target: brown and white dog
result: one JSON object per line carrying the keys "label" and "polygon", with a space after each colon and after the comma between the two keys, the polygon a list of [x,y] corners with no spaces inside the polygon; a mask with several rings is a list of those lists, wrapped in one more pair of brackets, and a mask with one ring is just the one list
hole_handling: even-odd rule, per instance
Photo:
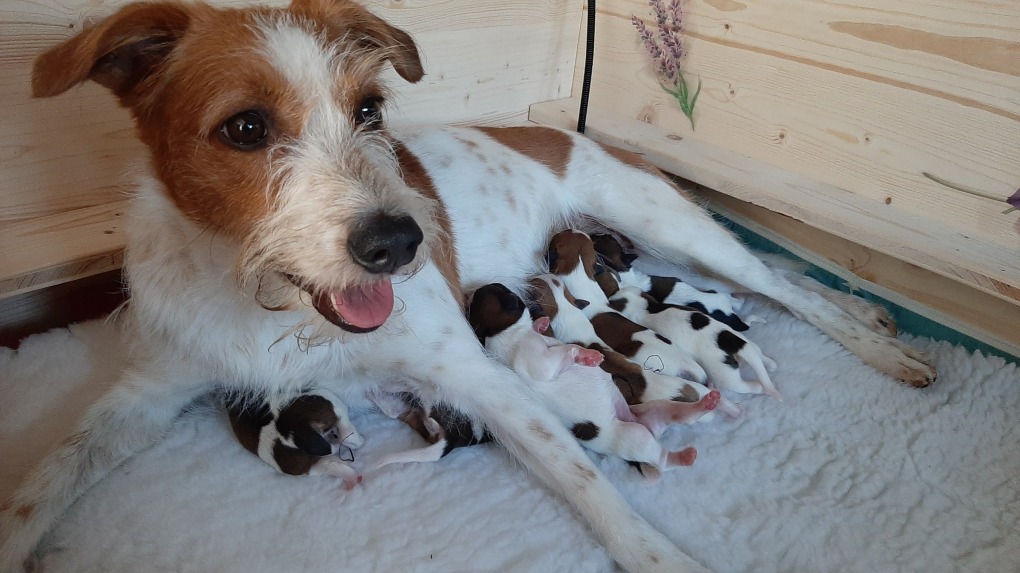
{"label": "brown and white dog", "polygon": [[626,571],[702,571],[702,567],[636,514],[557,420],[517,375],[487,356],[463,316],[463,291],[498,280],[523,292],[525,278],[537,274],[551,232],[590,218],[629,237],[646,253],[669,262],[690,262],[777,301],[836,339],[870,365],[912,386],[930,385],[936,374],[919,353],[859,322],[837,303],[792,284],[766,267],[695,204],[637,158],[568,133],[542,128],[463,128],[385,129],[380,113],[387,93],[379,76],[387,62],[407,81],[418,81],[424,73],[413,38],[348,0],[295,0],[289,7],[225,9],[169,2],[132,4],[38,57],[34,67],[33,94],[54,97],[89,79],[104,85],[129,110],[149,154],[148,176],[139,182],[127,217],[126,271],[131,285],[132,363],[112,389],[87,412],[72,435],[35,470],[0,510],[0,572],[20,570],[71,503],[130,456],[161,439],[187,404],[216,388],[293,397],[312,380],[348,399],[397,379],[415,381],[417,393],[430,395],[481,421],[530,470],[572,505]]}

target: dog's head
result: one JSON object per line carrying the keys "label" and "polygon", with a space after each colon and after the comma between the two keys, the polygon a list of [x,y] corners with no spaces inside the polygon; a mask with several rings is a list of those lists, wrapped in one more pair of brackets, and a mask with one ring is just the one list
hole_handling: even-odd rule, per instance
{"label": "dog's head", "polygon": [[281,409],[275,421],[276,427],[280,435],[293,441],[295,447],[306,453],[317,456],[334,455],[338,453],[346,436],[339,435],[339,419],[334,410],[332,402],[324,397],[314,394],[306,394],[298,397]]}
{"label": "dog's head", "polygon": [[138,135],[150,150],[151,166],[173,204],[186,218],[238,244],[238,270],[242,280],[258,279],[273,272],[310,294],[313,305],[324,318],[350,332],[365,332],[380,327],[394,306],[390,276],[413,271],[423,260],[436,231],[433,215],[434,201],[409,188],[399,176],[396,150],[383,125],[382,109],[387,93],[379,75],[388,62],[406,81],[417,82],[424,72],[412,38],[349,0],[296,0],[287,8],[218,9],[206,5],[159,2],[128,5],[95,26],[38,56],[33,73],[33,94],[38,97],[54,96],[90,79],[108,88],[133,115]]}
{"label": "dog's head", "polygon": [[526,310],[526,306],[523,300],[505,286],[498,283],[492,283],[476,289],[472,295],[468,310],[468,319],[475,333],[482,341],[503,331],[520,321]]}

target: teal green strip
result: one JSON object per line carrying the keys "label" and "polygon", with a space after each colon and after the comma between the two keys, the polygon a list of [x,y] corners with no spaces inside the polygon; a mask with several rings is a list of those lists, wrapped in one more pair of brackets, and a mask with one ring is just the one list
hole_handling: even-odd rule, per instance
{"label": "teal green strip", "polygon": [[1019,358],[975,339],[949,327],[920,315],[867,291],[859,289],[855,291],[849,287],[845,280],[800,258],[777,244],[718,214],[713,213],[716,219],[732,231],[753,249],[763,252],[780,254],[791,259],[805,262],[809,267],[805,274],[832,288],[845,292],[851,292],[865,299],[882,305],[887,308],[895,320],[900,331],[914,335],[945,341],[962,346],[970,351],[978,351],[986,355],[1001,357],[1008,361],[1020,364]]}

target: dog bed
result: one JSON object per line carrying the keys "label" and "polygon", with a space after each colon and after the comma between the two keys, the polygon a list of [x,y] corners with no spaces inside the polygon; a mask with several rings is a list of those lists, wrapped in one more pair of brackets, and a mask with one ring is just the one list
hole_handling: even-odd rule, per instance
{"label": "dog bed", "polygon": [[[938,383],[926,390],[904,389],[874,372],[834,342],[787,313],[752,299],[745,309],[768,320],[747,332],[780,365],[774,376],[785,401],[756,396],[734,396],[746,409],[745,416],[672,429],[663,439],[669,447],[697,446],[697,464],[665,474],[656,485],[644,484],[637,473],[617,459],[599,459],[597,463],[642,515],[699,560],[718,572],[891,572],[898,571],[1012,573],[1020,570],[1020,377],[1015,364],[921,337],[909,342],[930,353],[939,372]],[[496,445],[459,450],[438,463],[391,466],[365,476],[364,484],[348,494],[332,478],[280,476],[234,441],[224,414],[207,405],[182,417],[166,440],[125,463],[75,504],[46,542],[42,570],[51,573],[78,571],[115,572],[351,571],[356,572],[610,572],[614,564],[573,513]],[[78,413],[114,379],[121,363],[119,331],[116,323],[93,321],[31,337],[16,351],[0,348],[0,498],[5,498],[40,456],[71,430]],[[420,444],[409,428],[367,409],[353,418],[368,440],[357,461]]]}

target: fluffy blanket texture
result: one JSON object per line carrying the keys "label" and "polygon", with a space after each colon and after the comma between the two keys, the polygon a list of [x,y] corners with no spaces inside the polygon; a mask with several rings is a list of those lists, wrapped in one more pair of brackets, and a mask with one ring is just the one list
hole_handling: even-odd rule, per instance
{"label": "fluffy blanket texture", "polygon": [[[919,391],[894,385],[808,325],[758,301],[751,301],[752,311],[768,320],[748,333],[780,366],[774,377],[786,401],[738,395],[746,415],[673,429],[663,438],[671,447],[693,444],[700,450],[696,465],[668,473],[656,485],[644,485],[636,472],[617,459],[597,461],[640,513],[698,559],[719,572],[1020,572],[1020,374],[1015,365],[924,338],[910,341],[932,355],[941,375],[935,387]],[[615,566],[570,510],[495,445],[460,450],[438,463],[391,466],[365,476],[364,485],[347,494],[331,478],[280,476],[237,444],[222,413],[207,407],[183,417],[166,440],[124,464],[74,505],[47,541],[44,572],[272,571],[609,572]],[[0,498],[10,492],[39,456],[70,430],[78,413],[114,379],[120,364],[118,332],[114,324],[90,322],[32,337],[17,351],[0,349]],[[411,430],[370,410],[354,416],[368,443],[357,455],[360,461],[421,443]]]}

